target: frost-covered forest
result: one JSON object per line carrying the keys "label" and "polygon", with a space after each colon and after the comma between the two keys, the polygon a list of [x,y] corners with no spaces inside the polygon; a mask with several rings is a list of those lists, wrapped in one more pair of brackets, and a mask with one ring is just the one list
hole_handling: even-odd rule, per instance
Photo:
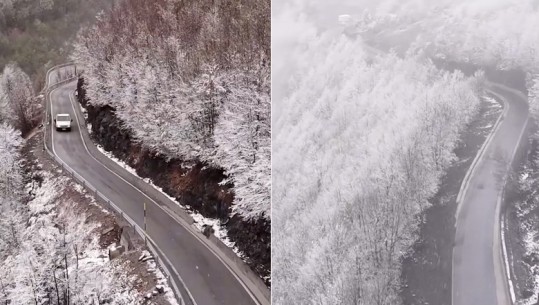
{"label": "frost-covered forest", "polygon": [[[110,225],[113,220],[102,212],[80,186],[40,163],[28,152],[41,151],[43,143],[34,150],[29,143],[36,140],[24,140],[23,137],[32,137],[43,118],[43,96],[36,96],[36,88],[42,89],[45,68],[66,54],[66,41],[75,34],[80,25],[91,18],[100,6],[98,1],[47,0],[43,1],[0,1],[0,214],[0,304],[137,304],[142,302],[142,295],[132,288],[144,282],[151,284],[160,271],[140,281],[139,277],[127,273],[131,263],[123,259],[111,261],[106,257],[106,245],[100,238],[101,227],[106,219]],[[95,210],[99,210],[101,214],[99,221],[95,221]],[[166,297],[171,297],[170,289],[166,288]]]}
{"label": "frost-covered forest", "polygon": [[270,217],[270,106],[269,1],[193,1],[161,0],[157,1],[125,0],[109,14],[103,15],[94,27],[81,33],[75,47],[74,58],[83,72],[89,103],[95,105],[109,105],[141,144],[170,158],[178,158],[187,162],[198,160],[224,169],[234,186],[235,197],[233,210],[247,218]]}
{"label": "frost-covered forest", "polygon": [[[274,6],[272,40],[274,47],[273,102],[273,188],[272,195],[273,229],[272,233],[273,297],[274,304],[400,304],[400,260],[417,238],[417,228],[429,200],[437,191],[445,169],[455,160],[453,152],[460,134],[473,117],[482,94],[482,74],[468,77],[438,70],[429,59],[434,56],[502,68],[519,68],[529,72],[531,81],[536,68],[537,26],[537,4],[531,1],[380,1],[346,1],[340,5],[327,1],[275,1]],[[337,21],[338,14],[350,14],[354,21],[353,29],[340,27]]]}
{"label": "frost-covered forest", "polygon": [[421,220],[417,216],[428,204],[427,200],[436,192],[442,172],[454,159],[453,152],[460,132],[472,118],[479,101],[481,76],[467,78],[459,73],[440,72],[431,64],[419,58],[400,59],[393,55],[382,55],[371,60],[357,51],[360,45],[345,38],[333,39],[321,38],[307,59],[321,63],[305,71],[306,76],[296,83],[294,92],[282,102],[288,110],[274,120],[273,177],[273,276],[274,282],[273,299],[276,304],[303,303],[326,304],[394,304],[399,285],[399,258],[414,241],[414,231]]}
{"label": "frost-covered forest", "polygon": [[0,76],[0,122],[5,122],[15,127],[21,132],[23,136],[32,130],[39,123],[42,116],[42,99],[35,97],[34,89],[31,81],[27,74],[20,69],[17,65],[12,63],[6,66]]}

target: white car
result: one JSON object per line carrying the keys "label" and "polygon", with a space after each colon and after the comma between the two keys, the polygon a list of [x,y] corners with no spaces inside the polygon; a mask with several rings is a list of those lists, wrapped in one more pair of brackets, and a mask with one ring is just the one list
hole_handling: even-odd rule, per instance
{"label": "white car", "polygon": [[71,129],[71,124],[73,121],[70,116],[69,114],[57,114],[55,119],[54,120],[55,127],[57,131],[64,130],[70,131]]}

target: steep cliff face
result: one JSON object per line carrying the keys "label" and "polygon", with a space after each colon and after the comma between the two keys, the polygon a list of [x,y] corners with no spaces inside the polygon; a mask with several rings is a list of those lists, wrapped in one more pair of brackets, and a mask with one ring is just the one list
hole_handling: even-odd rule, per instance
{"label": "steep cliff face", "polygon": [[164,191],[182,204],[206,217],[217,218],[226,223],[229,237],[243,254],[248,265],[263,278],[269,279],[270,269],[270,223],[264,219],[252,220],[248,221],[237,215],[231,215],[231,206],[234,196],[233,184],[218,185],[226,177],[222,169],[213,167],[201,162],[197,162],[188,166],[182,160],[176,159],[168,160],[157,152],[149,150],[133,139],[130,131],[123,128],[122,122],[115,114],[115,109],[109,106],[96,107],[88,103],[83,85],[84,81],[80,78],[77,86],[79,102],[85,107],[88,113],[87,123],[91,124],[92,139],[116,157],[122,160],[135,169],[138,175],[144,178],[149,178]]}

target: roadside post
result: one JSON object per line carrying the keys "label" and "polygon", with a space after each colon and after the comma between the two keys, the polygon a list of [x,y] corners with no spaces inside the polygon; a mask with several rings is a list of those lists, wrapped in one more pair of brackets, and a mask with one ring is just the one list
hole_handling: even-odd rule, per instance
{"label": "roadside post", "polygon": [[144,211],[144,236],[145,244],[147,245],[146,228],[146,202],[143,203]]}

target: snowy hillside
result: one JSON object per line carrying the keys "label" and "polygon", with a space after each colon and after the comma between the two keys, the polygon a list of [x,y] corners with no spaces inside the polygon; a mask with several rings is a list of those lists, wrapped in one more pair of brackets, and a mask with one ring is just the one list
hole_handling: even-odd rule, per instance
{"label": "snowy hillside", "polygon": [[399,283],[399,258],[414,241],[413,233],[419,222],[417,215],[428,206],[427,200],[435,193],[444,170],[454,159],[452,152],[458,140],[459,133],[472,118],[478,102],[478,79],[469,79],[458,73],[452,74],[437,71],[433,65],[418,58],[400,59],[392,55],[381,56],[371,60],[361,53],[361,45],[345,38],[330,39],[321,38],[309,52],[308,58],[320,64],[307,69],[291,95],[281,102],[289,110],[275,121],[273,133],[273,224],[276,229],[272,231],[274,284],[273,297],[276,304],[303,303],[335,304],[337,300],[346,300],[347,305],[360,294],[368,305],[382,299],[381,304],[395,304]]}
{"label": "snowy hillside", "polygon": [[101,16],[97,25],[81,34],[75,49],[74,58],[83,70],[89,103],[93,105],[109,105],[141,144],[166,156],[191,162],[199,160],[224,169],[234,186],[235,196],[233,210],[246,218],[270,218],[270,102],[269,9],[269,1],[247,1],[238,6],[231,1],[221,1],[219,6],[204,2],[168,0],[155,1],[127,0],[109,14]]}
{"label": "snowy hillside", "polygon": [[41,304],[52,299],[59,301],[54,304],[82,303],[91,300],[107,300],[113,304],[128,304],[141,299],[140,294],[129,290],[136,285],[128,279],[124,284],[119,276],[125,276],[126,272],[118,262],[111,262],[106,257],[106,251],[99,246],[99,223],[87,220],[91,216],[76,209],[80,208],[69,194],[72,185],[66,177],[56,177],[45,171],[32,171],[33,178],[25,186],[21,154],[21,149],[24,143],[19,133],[4,123],[0,127],[0,136],[2,140],[0,147],[0,223],[0,302],[7,304]]}
{"label": "snowy hillside", "polygon": [[421,221],[420,213],[429,205],[428,201],[436,192],[445,169],[455,160],[453,151],[459,140],[459,135],[475,115],[482,91],[481,74],[469,78],[461,74],[440,71],[423,55],[410,55],[403,58],[393,54],[374,53],[360,40],[341,34],[335,17],[333,29],[317,13],[308,14],[323,6],[318,2],[296,2],[274,7],[273,44],[282,47],[274,53],[275,70],[272,102],[275,109],[272,124],[273,154],[272,197],[273,229],[272,233],[273,289],[273,304],[399,304],[400,276],[400,259],[417,238],[416,231]]}

